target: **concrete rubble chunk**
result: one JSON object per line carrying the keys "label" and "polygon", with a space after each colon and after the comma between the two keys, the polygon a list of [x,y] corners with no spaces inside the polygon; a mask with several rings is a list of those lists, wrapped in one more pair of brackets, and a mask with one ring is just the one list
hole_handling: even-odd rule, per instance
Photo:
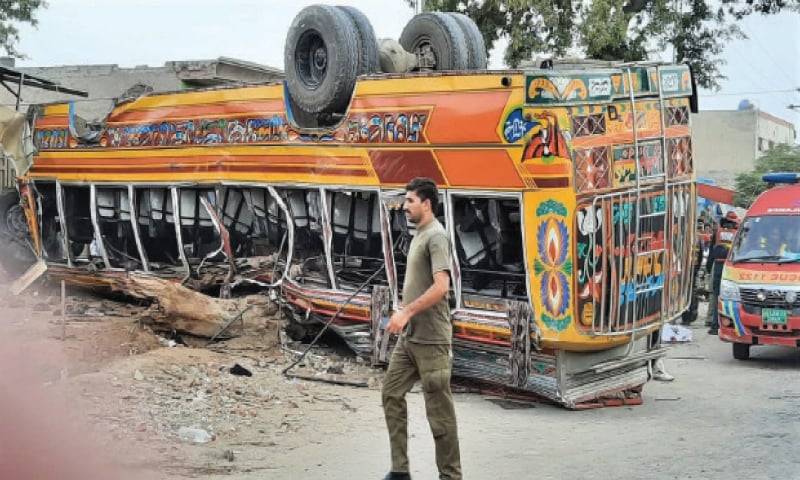
{"label": "concrete rubble chunk", "polygon": [[183,441],[191,443],[200,444],[208,443],[214,440],[215,436],[203,429],[198,427],[182,427],[178,429],[178,437]]}

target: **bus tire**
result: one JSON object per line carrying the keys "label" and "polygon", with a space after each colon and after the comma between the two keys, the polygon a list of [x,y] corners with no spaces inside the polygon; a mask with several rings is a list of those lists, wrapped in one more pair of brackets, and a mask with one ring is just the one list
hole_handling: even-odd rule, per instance
{"label": "bus tire", "polygon": [[429,58],[432,63],[420,62],[420,67],[427,67],[437,71],[452,70],[466,70],[468,66],[469,56],[464,35],[458,23],[453,17],[441,12],[425,12],[417,15],[410,20],[403,30],[399,41],[405,50],[422,58]]}
{"label": "bus tire", "polygon": [[465,38],[468,54],[468,64],[467,68],[471,70],[486,70],[488,63],[484,39],[478,27],[470,17],[461,13],[453,12],[447,12],[459,25]]}
{"label": "bus tire", "polygon": [[26,217],[20,203],[19,193],[15,190],[5,190],[0,193],[0,264],[9,276],[17,276],[23,273],[37,260],[27,241],[29,234]]}
{"label": "bus tire", "polygon": [[358,35],[358,53],[359,61],[357,71],[357,75],[367,75],[380,72],[378,44],[374,30],[368,18],[361,11],[354,7],[348,6],[338,6],[355,24]]}
{"label": "bus tire", "polygon": [[301,10],[292,22],[287,37],[284,55],[287,90],[297,106],[304,111],[311,114],[326,113],[343,113],[349,104],[356,80],[358,65],[358,32],[354,22],[343,10],[327,5],[312,5]]}
{"label": "bus tire", "polygon": [[741,343],[737,343],[733,342],[732,345],[732,350],[734,359],[741,360],[748,360],[750,357],[750,346],[752,345]]}

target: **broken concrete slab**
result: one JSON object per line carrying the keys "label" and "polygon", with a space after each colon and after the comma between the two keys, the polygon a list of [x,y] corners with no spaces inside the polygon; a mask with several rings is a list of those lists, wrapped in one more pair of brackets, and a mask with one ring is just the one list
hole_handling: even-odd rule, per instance
{"label": "broken concrete slab", "polygon": [[11,293],[16,296],[20,294],[47,271],[47,265],[43,259],[40,259],[30,267],[28,269],[25,273],[13,282],[10,288]]}

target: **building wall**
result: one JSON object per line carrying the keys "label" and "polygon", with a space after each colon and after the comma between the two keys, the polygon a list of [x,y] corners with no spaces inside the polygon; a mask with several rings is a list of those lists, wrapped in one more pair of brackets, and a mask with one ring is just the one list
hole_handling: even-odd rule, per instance
{"label": "building wall", "polygon": [[[23,87],[22,94],[22,106],[59,101],[76,100],[76,112],[89,121],[104,118],[111,109],[114,99],[135,85],[144,84],[152,87],[155,92],[174,91],[193,86],[204,87],[228,84],[233,82],[252,83],[275,81],[282,77],[282,71],[270,67],[223,57],[219,59],[209,60],[168,62],[158,67],[142,66],[131,68],[124,68],[117,65],[78,65],[47,67],[11,67],[21,72],[50,80],[62,86],[85,91],[89,93],[88,99],[47,91]],[[0,89],[0,103],[14,107],[15,97],[4,89]]]}
{"label": "building wall", "polygon": [[712,178],[718,185],[733,187],[736,174],[753,169],[756,159],[771,147],[780,144],[795,144],[796,134],[794,127],[791,123],[773,115],[754,109],[730,111],[702,111],[692,116],[693,159],[697,176]]}
{"label": "building wall", "polygon": [[[67,95],[49,91],[23,87],[22,92],[22,101],[24,105],[70,100],[76,100],[76,112],[88,120],[101,119],[112,109],[113,99],[119,96],[128,89],[138,83],[149,85],[156,91],[177,90],[181,88],[181,83],[173,70],[160,67],[121,68],[116,65],[78,65],[74,66],[14,68],[18,71],[50,80],[60,85],[88,92],[90,96],[88,101],[80,97]],[[13,104],[15,99],[9,92],[4,91],[0,93],[0,102],[4,104]]]}
{"label": "building wall", "polygon": [[780,144],[794,144],[796,133],[792,124],[784,120],[764,112],[759,112],[758,119],[757,144],[757,155],[760,156],[768,149]]}
{"label": "building wall", "polygon": [[693,160],[697,177],[708,177],[714,179],[719,185],[732,186],[737,173],[752,169],[756,154],[756,145],[757,113],[754,109],[740,111],[702,111],[692,116]]}

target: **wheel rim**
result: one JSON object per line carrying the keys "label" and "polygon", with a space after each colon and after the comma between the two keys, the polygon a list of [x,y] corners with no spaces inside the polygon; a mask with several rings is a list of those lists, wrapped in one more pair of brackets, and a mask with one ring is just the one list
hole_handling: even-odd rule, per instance
{"label": "wheel rim", "polygon": [[433,46],[430,38],[426,36],[421,36],[416,40],[413,50],[418,58],[419,67],[436,70],[438,65],[438,56],[436,51]]}
{"label": "wheel rim", "polygon": [[310,30],[302,34],[298,41],[295,53],[295,63],[297,75],[303,84],[312,89],[316,89],[324,80],[327,74],[328,58],[328,52],[327,47],[321,35],[315,30]]}

